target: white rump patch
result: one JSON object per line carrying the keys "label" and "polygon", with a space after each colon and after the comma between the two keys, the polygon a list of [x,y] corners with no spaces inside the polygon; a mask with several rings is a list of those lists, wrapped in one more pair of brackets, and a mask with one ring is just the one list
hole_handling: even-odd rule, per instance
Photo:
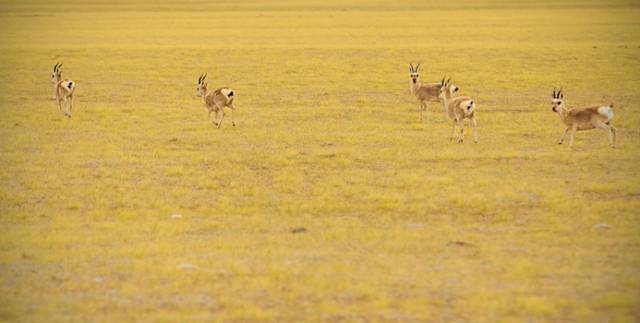
{"label": "white rump patch", "polygon": [[221,89],[220,92],[225,96],[228,98],[229,98],[229,94],[235,91],[231,90],[233,89],[224,88],[226,89]]}
{"label": "white rump patch", "polygon": [[609,106],[602,106],[597,109],[598,113],[606,117],[607,117],[606,123],[607,122],[608,122],[612,119],[614,114],[613,109]]}
{"label": "white rump patch", "polygon": [[71,81],[63,81],[61,85],[63,87],[68,91],[70,92],[74,89],[76,85],[75,82]]}
{"label": "white rump patch", "polygon": [[472,101],[474,100],[466,100],[462,102],[462,107],[466,115],[470,115],[475,109],[475,102]]}
{"label": "white rump patch", "polygon": [[457,93],[458,89],[458,87],[453,84],[451,84],[450,89],[450,94],[453,96]]}

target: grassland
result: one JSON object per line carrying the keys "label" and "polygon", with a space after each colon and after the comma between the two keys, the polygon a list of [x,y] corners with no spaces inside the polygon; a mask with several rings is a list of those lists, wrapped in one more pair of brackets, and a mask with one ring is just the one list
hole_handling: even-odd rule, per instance
{"label": "grassland", "polygon": [[[2,1],[0,7],[0,319],[4,321],[187,321],[191,320],[266,321],[481,321],[631,322],[640,320],[640,92],[640,8],[637,2],[499,1],[434,2],[338,1],[298,2],[142,2]],[[408,62],[421,62],[425,82],[450,74],[463,93],[473,96],[478,104],[480,143],[449,143],[450,126],[437,103],[431,104],[424,123],[408,90]],[[550,98],[553,87],[564,87],[569,106],[615,102],[619,147],[611,150],[602,131],[579,132],[574,149],[555,143],[563,130],[557,116],[551,112]],[[237,91],[237,128],[231,128],[228,118],[219,130],[207,122],[203,104],[194,98],[196,77],[207,70],[212,85],[229,85]],[[57,110],[49,80],[54,62],[64,61],[65,76],[78,82],[74,115],[69,121]]]}

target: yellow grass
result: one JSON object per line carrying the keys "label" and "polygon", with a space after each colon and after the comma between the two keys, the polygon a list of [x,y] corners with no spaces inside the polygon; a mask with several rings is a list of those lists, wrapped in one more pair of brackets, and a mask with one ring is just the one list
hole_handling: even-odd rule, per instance
{"label": "yellow grass", "polygon": [[[640,320],[640,106],[640,7],[629,1],[432,1],[363,1],[147,2],[1,1],[0,9],[0,319],[7,321],[178,321],[201,320],[312,321],[485,321],[628,322]],[[417,105],[408,92],[408,62],[422,62],[422,79],[437,82],[446,72],[478,105],[480,143],[449,143],[450,124],[438,103],[430,104],[426,122],[419,122]],[[569,106],[614,102],[619,138],[618,149],[609,149],[603,131],[578,132],[574,149],[556,144],[563,128],[550,103],[552,87],[563,87]],[[201,101],[194,99],[197,75],[208,70],[211,86],[230,86],[237,91],[237,127],[232,129],[228,114],[220,130],[211,126]],[[67,120],[57,109],[49,79],[55,61],[64,61],[65,76],[78,82],[73,119]]]}

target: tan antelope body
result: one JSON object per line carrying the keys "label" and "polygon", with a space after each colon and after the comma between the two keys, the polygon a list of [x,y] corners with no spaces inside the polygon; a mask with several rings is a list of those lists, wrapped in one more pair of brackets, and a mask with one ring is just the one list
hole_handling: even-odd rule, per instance
{"label": "tan antelope body", "polygon": [[62,63],[58,63],[54,66],[51,83],[54,84],[54,89],[57,103],[58,103],[60,111],[63,111],[63,105],[64,107],[64,115],[71,119],[71,115],[73,106],[73,98],[76,86],[76,82],[63,78],[61,67],[62,67]]}
{"label": "tan antelope body", "polygon": [[234,112],[235,108],[233,104],[235,96],[235,91],[227,87],[222,87],[210,92],[208,89],[208,82],[205,81],[207,76],[206,73],[200,76],[198,80],[197,95],[203,98],[204,103],[208,111],[208,119],[210,120],[211,113],[215,111],[215,118],[214,125],[219,128],[224,117],[224,108],[227,107],[231,109],[231,116],[232,126],[236,126],[234,119]]}
{"label": "tan antelope body", "polygon": [[440,83],[422,83],[420,80],[419,69],[420,63],[414,68],[412,64],[410,64],[410,86],[411,94],[415,96],[418,102],[420,111],[420,120],[423,120],[423,115],[426,110],[427,112],[427,101],[438,101],[440,87]]}
{"label": "tan antelope body", "polygon": [[473,128],[473,139],[476,144],[478,140],[477,135],[476,104],[469,96],[454,96],[458,89],[459,88],[450,82],[450,79],[445,82],[444,77],[440,85],[440,90],[439,97],[443,104],[448,118],[453,121],[453,128],[450,140],[454,140],[454,136],[456,135],[456,128],[460,129],[457,141],[459,143],[463,142],[464,136],[464,119],[469,119]]}
{"label": "tan antelope body", "polygon": [[559,117],[566,127],[557,144],[562,144],[568,132],[571,131],[570,144],[572,148],[576,131],[590,130],[598,128],[608,132],[609,136],[609,144],[612,148],[615,147],[617,136],[616,128],[611,123],[614,114],[613,109],[613,104],[588,107],[567,109],[564,103],[564,96],[561,90],[557,92],[554,89],[552,103],[552,111],[558,113]]}

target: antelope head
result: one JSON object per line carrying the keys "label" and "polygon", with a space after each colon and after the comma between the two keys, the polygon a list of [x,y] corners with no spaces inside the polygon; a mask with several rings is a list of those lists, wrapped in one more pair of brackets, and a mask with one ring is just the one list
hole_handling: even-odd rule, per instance
{"label": "antelope head", "polygon": [[440,92],[438,97],[441,101],[442,100],[446,98],[449,98],[456,94],[459,89],[457,86],[452,83],[451,82],[451,77],[450,77],[445,81],[446,76],[445,78],[444,76],[440,84]]}
{"label": "antelope head", "polygon": [[564,96],[561,88],[557,93],[554,87],[554,89],[552,97],[552,111],[558,113],[560,113],[564,108]]}
{"label": "antelope head", "polygon": [[206,79],[207,73],[203,73],[198,79],[198,85],[196,89],[196,93],[198,97],[203,97],[206,95],[208,86],[208,82],[206,82]]}
{"label": "antelope head", "polygon": [[419,79],[420,75],[419,74],[419,68],[420,64],[417,64],[415,68],[414,68],[412,64],[410,64],[410,75],[413,84],[417,84],[420,80]]}
{"label": "antelope head", "polygon": [[61,72],[62,63],[57,63],[54,65],[51,82],[52,84],[56,84],[60,81],[62,80],[62,70]]}

